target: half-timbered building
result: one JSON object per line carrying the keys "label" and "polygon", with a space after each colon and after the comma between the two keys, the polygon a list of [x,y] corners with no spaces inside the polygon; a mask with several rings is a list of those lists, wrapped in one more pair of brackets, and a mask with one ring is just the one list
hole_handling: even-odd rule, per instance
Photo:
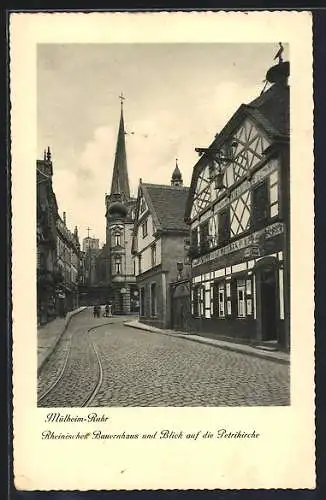
{"label": "half-timbered building", "polygon": [[288,85],[289,63],[282,61],[267,72],[266,79],[272,86],[250,103],[241,105],[207,149],[197,149],[201,156],[194,168],[186,211],[186,220],[191,230],[189,253],[191,264],[191,297],[192,321],[194,328],[209,335],[230,338],[288,350],[290,345],[289,334],[289,221],[289,89]]}

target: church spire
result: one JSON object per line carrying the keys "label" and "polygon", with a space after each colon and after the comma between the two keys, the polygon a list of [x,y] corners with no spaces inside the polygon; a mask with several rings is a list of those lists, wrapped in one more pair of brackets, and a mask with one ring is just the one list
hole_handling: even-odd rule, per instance
{"label": "church spire", "polygon": [[121,101],[121,108],[120,121],[118,133],[116,149],[114,165],[112,177],[111,190],[111,195],[119,194],[127,198],[130,198],[130,192],[128,175],[127,164],[126,152],[125,137],[124,120],[123,111],[123,101],[125,98],[122,93],[119,97]]}

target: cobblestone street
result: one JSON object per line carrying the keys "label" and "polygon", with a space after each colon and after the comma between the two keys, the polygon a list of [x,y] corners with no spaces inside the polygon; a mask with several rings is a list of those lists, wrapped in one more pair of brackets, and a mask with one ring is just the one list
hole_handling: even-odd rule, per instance
{"label": "cobblestone street", "polygon": [[42,369],[38,382],[38,390],[39,406],[52,407],[109,406],[242,406],[286,405],[290,404],[289,393],[289,366],[281,363],[175,337],[137,330],[123,325],[124,317],[94,319],[89,309],[72,318],[69,326],[49,360]]}

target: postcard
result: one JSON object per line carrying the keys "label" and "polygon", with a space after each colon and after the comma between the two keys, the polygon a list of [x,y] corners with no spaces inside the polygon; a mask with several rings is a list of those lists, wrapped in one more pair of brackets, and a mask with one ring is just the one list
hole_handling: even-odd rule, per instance
{"label": "postcard", "polygon": [[312,19],[310,12],[216,12],[173,12],[11,13],[10,18],[10,75],[12,180],[13,424],[14,478],[16,489],[29,490],[286,489],[315,489],[314,364],[314,273]]}

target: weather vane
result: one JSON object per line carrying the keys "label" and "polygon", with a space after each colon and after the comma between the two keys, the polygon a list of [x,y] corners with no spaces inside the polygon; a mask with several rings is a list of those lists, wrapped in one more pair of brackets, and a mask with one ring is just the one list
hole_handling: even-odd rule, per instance
{"label": "weather vane", "polygon": [[279,64],[281,64],[283,62],[283,58],[282,56],[284,49],[284,48],[281,42],[279,42],[279,47],[278,51],[275,56],[274,59],[274,60],[277,59],[279,60]]}

